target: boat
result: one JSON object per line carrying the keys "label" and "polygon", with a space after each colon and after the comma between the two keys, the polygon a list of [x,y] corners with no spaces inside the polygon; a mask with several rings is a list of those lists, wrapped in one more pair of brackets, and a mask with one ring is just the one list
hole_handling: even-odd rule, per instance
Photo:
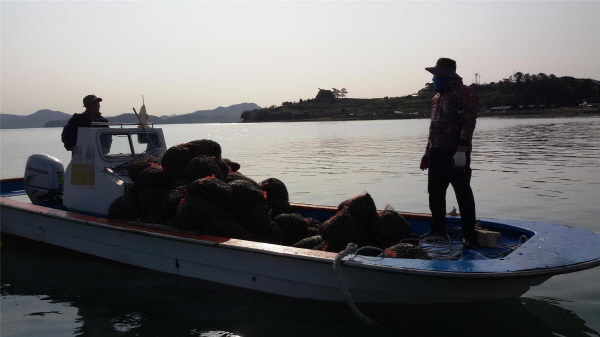
{"label": "boat", "polygon": [[[133,160],[158,153],[167,147],[162,130],[153,126],[144,127],[119,124],[103,128],[80,128],[76,147],[65,171],[58,160],[46,154],[34,154],[27,160],[24,177],[0,180],[1,229],[4,241],[16,236],[130,265],[182,276],[289,297],[326,301],[343,301],[355,303],[462,303],[517,298],[533,287],[541,284],[556,275],[580,271],[600,266],[600,234],[573,226],[526,221],[494,219],[480,219],[480,226],[489,232],[498,233],[499,241],[493,246],[467,250],[457,243],[449,247],[459,253],[449,258],[414,259],[388,257],[384,254],[364,254],[354,245],[338,253],[223,237],[197,234],[163,225],[134,221],[109,220],[107,214],[111,201],[125,193],[129,179],[120,168]],[[294,212],[323,221],[337,213],[339,207],[301,203],[291,203]],[[417,236],[428,230],[431,218],[429,214],[398,212],[408,221]],[[460,229],[460,217],[448,215],[448,231]],[[435,248],[435,242],[430,244],[432,254],[448,248]]]}

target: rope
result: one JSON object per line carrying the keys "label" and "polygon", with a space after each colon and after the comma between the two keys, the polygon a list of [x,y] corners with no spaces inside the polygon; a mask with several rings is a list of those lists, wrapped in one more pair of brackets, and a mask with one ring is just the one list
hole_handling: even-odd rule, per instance
{"label": "rope", "polygon": [[348,260],[354,260],[354,259],[361,251],[370,249],[372,250],[376,250],[380,252],[380,254],[375,257],[381,257],[383,258],[388,257],[384,250],[381,249],[377,247],[371,246],[364,246],[362,247],[357,249],[353,257],[352,257]]}
{"label": "rope", "polygon": [[[436,260],[459,260],[462,258],[463,254],[461,249],[454,248],[455,244],[461,245],[460,227],[458,228],[447,228],[445,237],[435,236],[426,237],[418,241],[418,246],[427,252],[431,259]],[[525,235],[521,235],[517,244],[504,246],[505,245],[497,245],[496,252],[491,252],[484,254],[485,257],[494,259],[495,258],[505,257],[514,251],[529,239]],[[401,241],[417,241],[417,239],[409,238]],[[479,224],[475,228],[481,228]]]}
{"label": "rope", "polygon": [[341,262],[344,257],[351,254],[356,254],[358,246],[354,243],[349,243],[346,248],[338,254],[334,260],[333,264],[333,268],[337,278],[340,289],[344,298],[345,302],[354,314],[360,321],[369,326],[377,328],[381,328],[380,324],[372,320],[360,311],[352,299],[346,285],[341,272],[340,265]]}
{"label": "rope", "polygon": [[[513,245],[503,246],[505,245],[498,245],[497,248],[497,252],[492,252],[485,254],[486,257],[491,258],[498,258],[507,256],[518,248],[529,239],[524,234],[519,237],[518,243]],[[504,251],[501,250],[504,249]]]}
{"label": "rope", "polygon": [[[436,236],[430,236],[418,240],[418,247],[426,251],[430,258],[434,260],[459,260],[463,257],[462,249],[458,249],[453,246],[456,243],[462,244],[459,231],[454,229],[446,229],[445,235],[444,237]],[[400,242],[409,241],[417,241],[417,239],[408,238]]]}

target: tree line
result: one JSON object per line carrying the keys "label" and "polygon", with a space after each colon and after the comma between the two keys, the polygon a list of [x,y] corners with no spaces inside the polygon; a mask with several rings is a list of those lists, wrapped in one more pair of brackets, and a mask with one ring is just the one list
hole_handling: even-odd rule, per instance
{"label": "tree line", "polygon": [[[579,79],[567,76],[563,77],[558,77],[553,74],[547,75],[543,73],[533,74],[518,72],[500,81],[482,84],[471,84],[479,97],[480,107],[484,110],[499,106],[530,106],[536,109],[549,109],[563,107],[575,107],[584,102],[599,102],[600,90],[600,81],[589,79]],[[327,116],[337,116],[348,115],[361,111],[370,111],[374,114],[393,115],[395,111],[427,113],[430,107],[430,101],[435,93],[433,83],[428,83],[415,95],[410,95],[402,97],[363,99],[346,98],[348,93],[346,89],[319,89],[314,99],[300,100],[296,102],[283,102],[281,106],[272,106],[267,108],[244,111],[241,116],[243,122],[253,122],[287,120],[302,120]]]}
{"label": "tree line", "polygon": [[[488,84],[471,84],[480,98],[480,103],[485,107],[490,108],[496,106],[530,105],[540,108],[572,107],[585,102],[598,102],[600,93],[600,81],[589,79],[579,79],[567,76],[563,77],[558,77],[553,74],[547,75],[543,73],[533,74],[518,72],[497,82],[492,82]],[[420,94],[425,94],[433,92],[433,83],[426,83],[425,87],[421,89]]]}

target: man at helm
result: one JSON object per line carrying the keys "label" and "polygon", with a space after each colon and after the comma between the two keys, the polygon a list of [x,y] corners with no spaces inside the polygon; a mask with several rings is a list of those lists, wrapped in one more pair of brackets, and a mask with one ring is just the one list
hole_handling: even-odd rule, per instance
{"label": "man at helm", "polygon": [[[102,98],[97,97],[94,95],[88,95],[83,98],[83,105],[86,109],[82,114],[74,114],[69,120],[62,133],[61,138],[67,151],[72,151],[77,142],[78,128],[81,127],[92,127],[92,122],[99,122],[108,123],[108,120],[101,116],[100,109],[100,102],[102,102]],[[101,126],[105,128],[109,126]]]}

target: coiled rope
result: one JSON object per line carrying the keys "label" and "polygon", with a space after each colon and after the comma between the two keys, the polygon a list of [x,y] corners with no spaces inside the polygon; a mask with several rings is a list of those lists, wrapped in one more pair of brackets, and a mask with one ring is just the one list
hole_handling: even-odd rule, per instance
{"label": "coiled rope", "polygon": [[353,243],[349,243],[346,248],[338,254],[334,260],[333,264],[333,268],[335,273],[337,277],[339,287],[342,294],[346,303],[353,313],[360,321],[369,326],[376,328],[381,328],[380,324],[374,321],[360,311],[352,299],[344,280],[341,271],[340,266],[342,259],[348,255],[352,254],[356,254],[358,252],[358,248],[357,244]]}
{"label": "coiled rope", "polygon": [[449,235],[446,235],[446,237],[426,237],[420,240],[417,246],[427,252],[431,259],[438,260],[460,260],[463,255],[462,250],[454,247],[455,242],[451,239]]}
{"label": "coiled rope", "polygon": [[458,230],[450,228],[446,228],[444,236],[430,236],[419,239],[415,238],[409,238],[401,240],[400,243],[409,242],[413,243],[426,252],[432,260],[459,260],[463,257],[462,249],[454,247],[457,244],[462,244],[459,228]]}
{"label": "coiled rope", "polygon": [[518,243],[513,245],[497,245],[496,250],[497,248],[497,252],[492,252],[484,254],[486,257],[491,258],[498,258],[507,256],[518,248],[529,239],[524,234],[519,237]]}
{"label": "coiled rope", "polygon": [[[417,246],[426,251],[432,260],[460,260],[463,256],[462,249],[454,247],[462,244],[460,231],[460,227],[457,228],[447,228],[444,236],[431,236],[420,239],[420,240],[412,238],[402,240],[401,242],[413,241],[418,241]],[[504,257],[510,254],[528,240],[527,236],[521,235],[519,238],[518,243],[513,245],[497,245],[496,252],[489,252],[484,254],[485,257],[492,259]]]}

